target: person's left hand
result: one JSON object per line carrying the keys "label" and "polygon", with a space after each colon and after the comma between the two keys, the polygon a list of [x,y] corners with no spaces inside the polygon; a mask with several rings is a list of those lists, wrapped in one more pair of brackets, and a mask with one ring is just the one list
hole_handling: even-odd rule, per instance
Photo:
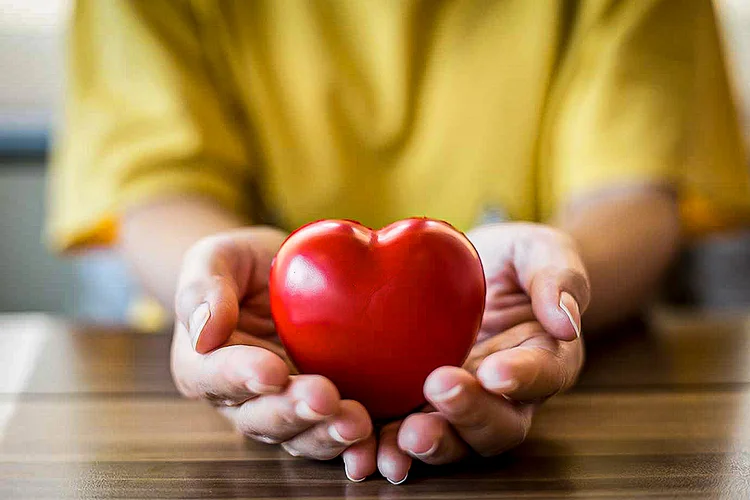
{"label": "person's left hand", "polygon": [[424,394],[430,406],[427,410],[386,425],[381,429],[375,454],[375,438],[350,448],[342,454],[351,480],[360,480],[373,471],[376,462],[381,474],[396,485],[404,481],[414,458],[429,464],[442,464],[458,461],[472,454],[494,456],[521,443],[527,435],[535,409],[545,399],[573,385],[581,369],[584,355],[580,335],[581,315],[589,303],[589,281],[574,242],[568,235],[547,226],[515,223],[482,226],[468,234],[481,256],[487,280],[487,297],[482,326],[476,342],[463,367],[439,367],[424,382]]}

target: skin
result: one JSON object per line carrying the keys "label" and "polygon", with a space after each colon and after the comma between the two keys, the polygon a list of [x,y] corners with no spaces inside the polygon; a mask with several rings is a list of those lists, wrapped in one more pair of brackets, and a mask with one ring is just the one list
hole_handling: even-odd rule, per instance
{"label": "skin", "polygon": [[[488,283],[486,310],[479,338],[463,368],[440,367],[425,380],[424,393],[432,408],[384,426],[376,436],[367,411],[355,401],[341,399],[334,385],[322,376],[296,374],[274,336],[268,304],[267,279],[271,259],[286,235],[273,228],[251,226],[202,199],[173,199],[131,210],[123,220],[120,250],[155,296],[176,309],[171,365],[177,387],[187,397],[208,400],[247,437],[267,443],[279,443],[291,454],[322,460],[342,455],[347,476],[356,482],[378,471],[392,483],[405,481],[413,459],[437,465],[461,460],[472,452],[491,457],[524,441],[539,403],[574,384],[583,363],[583,346],[579,335],[582,314],[587,329],[598,329],[642,309],[679,244],[679,227],[674,196],[657,186],[641,186],[579,198],[561,209],[550,225],[510,223],[479,227],[469,233],[485,264]],[[197,315],[208,308],[208,317]]]}

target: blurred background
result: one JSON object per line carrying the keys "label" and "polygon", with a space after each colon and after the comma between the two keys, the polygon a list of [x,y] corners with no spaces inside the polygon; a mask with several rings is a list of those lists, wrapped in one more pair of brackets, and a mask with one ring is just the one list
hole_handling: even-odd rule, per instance
{"label": "blurred background", "polygon": [[[123,265],[109,252],[95,252],[82,257],[60,259],[50,254],[43,243],[46,179],[46,154],[51,139],[50,128],[55,124],[63,78],[63,37],[67,16],[72,3],[68,0],[0,0],[0,284],[0,311],[45,311],[97,322],[125,322],[132,307],[131,298],[134,294],[128,274]],[[101,296],[96,300],[89,299],[94,295]]]}
{"label": "blurred background", "polygon": [[[50,255],[42,243],[45,191],[46,154],[50,139],[49,130],[55,121],[62,78],[62,36],[70,4],[69,0],[0,0],[0,284],[0,311],[45,311],[97,322],[123,322],[132,317],[135,292],[127,272],[115,256],[106,251],[63,260]],[[693,244],[685,251],[680,270],[670,287],[672,300],[712,308],[750,308],[750,232],[716,236]],[[742,108],[742,127],[750,147],[750,0],[715,0],[721,18],[731,73]]]}

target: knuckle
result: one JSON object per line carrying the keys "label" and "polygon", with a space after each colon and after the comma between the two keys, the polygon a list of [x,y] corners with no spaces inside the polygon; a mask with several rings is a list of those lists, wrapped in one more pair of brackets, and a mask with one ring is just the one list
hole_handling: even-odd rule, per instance
{"label": "knuckle", "polygon": [[[233,235],[225,233],[213,235],[202,238],[192,245],[185,253],[182,259],[181,266],[181,274],[185,276],[192,275],[191,271],[208,267],[209,268],[232,266],[236,265],[238,251],[237,244]],[[180,290],[183,291],[198,287],[205,286],[205,281],[199,280],[195,280],[191,282],[180,283]],[[210,273],[215,269],[207,269]]]}
{"label": "knuckle", "polygon": [[506,448],[507,449],[513,448],[519,445],[525,441],[527,437],[531,427],[531,419],[522,412],[519,412],[519,417],[517,420],[517,427],[512,435],[510,440]]}
{"label": "knuckle", "polygon": [[326,436],[317,436],[311,441],[303,440],[300,442],[296,439],[282,443],[281,445],[284,450],[292,456],[297,457],[304,457],[319,460],[330,460],[336,458],[344,451],[345,447]]}
{"label": "knuckle", "polygon": [[273,429],[296,429],[302,421],[296,414],[291,406],[292,405],[285,405],[285,407],[274,412],[269,420]]}
{"label": "knuckle", "polygon": [[223,405],[223,402],[229,399],[233,399],[232,395],[227,393],[229,392],[217,386],[214,375],[213,377],[211,373],[203,373],[192,383],[194,398],[197,398],[206,400],[212,404],[219,405]]}
{"label": "knuckle", "polygon": [[203,387],[199,394],[200,398],[205,400],[215,406],[226,406],[222,403],[228,399],[226,395],[220,393]]}
{"label": "knuckle", "polygon": [[533,414],[532,412],[524,411],[520,412],[520,420],[519,418],[520,426],[519,424],[520,430],[519,435],[520,439],[518,445],[525,440],[531,430]]}
{"label": "knuckle", "polygon": [[523,443],[527,437],[531,427],[531,417],[527,415],[524,411],[519,411],[516,421],[516,426],[508,431],[502,438],[497,440],[493,446],[486,447],[482,449],[476,450],[478,454],[484,457],[491,457],[516,447]]}
{"label": "knuckle", "polygon": [[313,444],[313,448],[315,451],[314,458],[321,460],[330,460],[340,455],[347,447],[339,443],[328,436],[326,436],[319,439]]}
{"label": "knuckle", "polygon": [[201,295],[201,291],[205,288],[204,284],[197,280],[193,280],[188,283],[181,284],[175,295],[175,305],[177,310],[180,311],[180,305],[186,304],[191,304],[195,299]]}
{"label": "knuckle", "polygon": [[556,390],[550,396],[554,395],[569,388],[574,384],[577,370],[572,370],[566,359],[566,354],[563,352],[559,352],[553,361],[556,367],[556,379],[555,386]]}
{"label": "knuckle", "polygon": [[211,287],[211,283],[206,279],[200,279],[194,278],[185,283],[180,283],[174,297],[174,308],[180,321],[187,325],[189,321],[189,316],[195,308],[203,300],[206,293]]}
{"label": "knuckle", "polygon": [[572,385],[571,379],[573,378],[564,360],[558,357],[555,362],[557,374],[554,380],[553,387],[550,396],[552,396],[566,389]]}
{"label": "knuckle", "polygon": [[[217,361],[220,361],[217,368],[221,377],[225,380],[232,386],[242,390],[243,392],[247,392],[244,385],[248,375],[240,371],[235,367],[247,366],[249,361],[246,351],[240,346],[235,346],[229,345],[206,355],[211,357],[216,356],[221,353],[224,357],[223,361],[217,358],[213,358]],[[250,364],[251,367],[255,366]]]}
{"label": "knuckle", "polygon": [[183,273],[191,269],[204,266],[208,262],[209,262],[217,250],[217,235],[211,235],[203,238],[197,241],[185,251],[181,263],[181,270]]}
{"label": "knuckle", "polygon": [[280,444],[283,440],[277,436],[272,435],[267,432],[265,432],[253,424],[253,422],[249,419],[240,417],[235,419],[235,428],[245,437],[266,444]]}
{"label": "knuckle", "polygon": [[176,358],[173,354],[170,366],[170,370],[173,382],[179,394],[188,399],[199,399],[199,394],[195,391],[193,382],[178,365]]}
{"label": "knuckle", "polygon": [[479,431],[491,427],[492,423],[492,419],[486,409],[473,407],[463,407],[453,412],[450,413],[450,419],[452,423],[472,432]]}
{"label": "knuckle", "polygon": [[577,381],[583,365],[583,354],[581,350],[580,352],[574,354],[575,358],[573,363],[565,359],[560,359],[559,363],[562,381],[560,391],[564,391],[574,386]]}
{"label": "knuckle", "polygon": [[212,404],[219,403],[227,399],[227,395],[216,389],[211,382],[204,377],[200,377],[192,383],[194,398],[199,399],[204,399]]}
{"label": "knuckle", "polygon": [[190,399],[199,399],[199,394],[191,388],[190,384],[182,377],[173,375],[173,381],[179,393],[184,397]]}
{"label": "knuckle", "polygon": [[550,338],[545,338],[539,340],[537,345],[532,348],[537,352],[540,357],[537,362],[539,366],[536,379],[531,383],[538,382],[536,392],[541,392],[538,400],[545,400],[555,395],[569,386],[571,377],[565,357],[565,352],[558,349],[556,344]]}
{"label": "knuckle", "polygon": [[209,281],[209,287],[216,289],[228,289],[233,290],[237,287],[233,279],[226,275],[212,275]]}
{"label": "knuckle", "polygon": [[331,449],[321,450],[320,454],[317,458],[320,460],[331,460],[337,457],[344,451],[343,448],[336,449],[334,448],[329,448]]}

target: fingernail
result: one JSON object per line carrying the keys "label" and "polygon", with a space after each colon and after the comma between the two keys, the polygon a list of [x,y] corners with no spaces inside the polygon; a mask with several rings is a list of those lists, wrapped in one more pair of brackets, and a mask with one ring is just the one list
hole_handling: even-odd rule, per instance
{"label": "fingernail", "polygon": [[432,396],[432,400],[436,402],[442,403],[450,401],[456,399],[463,390],[463,387],[459,384],[446,391],[437,394]]}
{"label": "fingernail", "polygon": [[343,437],[335,427],[333,424],[328,427],[328,433],[331,437],[331,438],[340,443],[344,445],[349,446],[357,441],[348,440]]}
{"label": "fingernail", "polygon": [[261,395],[266,394],[273,394],[281,392],[284,388],[280,386],[264,384],[254,378],[249,378],[245,383],[246,388],[251,392],[255,394]]}
{"label": "fingernail", "polygon": [[297,450],[293,448],[289,445],[286,443],[281,443],[281,447],[291,456],[293,457],[297,457],[301,456],[301,453]]}
{"label": "fingernail", "polygon": [[348,468],[348,464],[345,458],[344,460],[344,464],[346,477],[351,481],[357,483],[364,481],[366,478],[366,476],[358,479],[354,479],[350,474]]}
{"label": "fingernail", "polygon": [[208,302],[202,302],[195,310],[190,317],[189,322],[189,334],[191,338],[192,345],[194,349],[196,348],[200,335],[210,317],[210,308]]}
{"label": "fingernail", "polygon": [[419,453],[413,451],[409,451],[409,454],[416,458],[421,459],[429,457],[437,450],[438,446],[438,442],[434,442],[430,448],[424,452]]}
{"label": "fingernail", "polygon": [[406,474],[401,480],[397,481],[395,481],[388,477],[386,477],[387,481],[394,485],[399,485],[403,483],[407,480],[408,476],[408,470]]}
{"label": "fingernail", "polygon": [[499,392],[512,392],[518,388],[518,381],[512,378],[505,378],[501,377],[495,371],[487,370],[490,373],[486,373],[482,369],[477,375],[483,387],[486,389]]}
{"label": "fingernail", "polygon": [[409,461],[409,465],[404,473],[404,476],[399,480],[395,480],[391,478],[397,473],[398,465],[394,461],[387,459],[378,459],[378,468],[382,476],[388,480],[392,484],[396,485],[401,484],[407,479],[410,467],[411,467],[411,461]]}
{"label": "fingernail", "polygon": [[275,445],[277,444],[281,444],[282,442],[279,438],[271,436],[265,435],[257,435],[252,438],[260,442],[267,444]]}
{"label": "fingernail", "polygon": [[303,419],[307,420],[311,420],[315,421],[324,420],[327,416],[315,411],[311,408],[307,402],[303,401],[299,401],[295,406],[295,412],[297,416]]}
{"label": "fingernail", "polygon": [[560,295],[559,308],[565,313],[574,329],[577,337],[580,337],[581,333],[581,316],[579,307],[577,301],[567,292],[563,291]]}

